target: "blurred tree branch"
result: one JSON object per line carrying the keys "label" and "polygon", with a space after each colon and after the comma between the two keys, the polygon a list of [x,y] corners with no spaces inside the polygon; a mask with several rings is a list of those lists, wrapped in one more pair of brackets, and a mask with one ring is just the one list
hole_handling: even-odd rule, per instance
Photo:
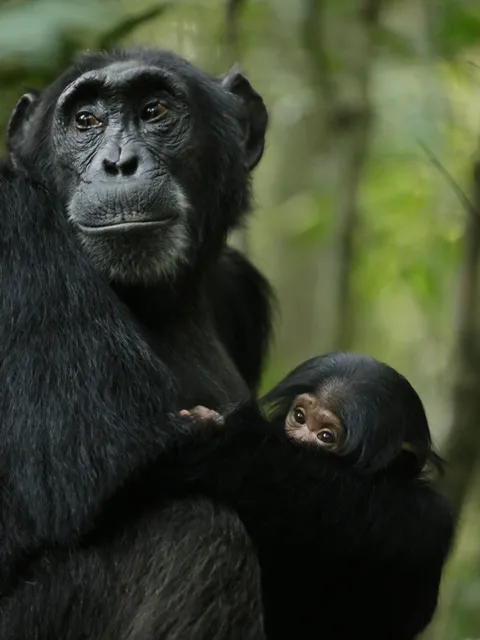
{"label": "blurred tree branch", "polygon": [[230,53],[230,64],[236,61],[236,58],[238,54],[238,17],[241,9],[244,3],[244,0],[226,0],[226,34],[227,48]]}
{"label": "blurred tree branch", "polygon": [[[449,173],[428,148],[422,145],[432,162],[450,183],[466,211],[466,218],[463,239],[463,247],[459,286],[459,296],[457,310],[457,326],[455,332],[451,372],[452,406],[452,420],[443,454],[448,465],[446,474],[438,480],[439,488],[452,502],[459,514],[463,514],[475,485],[474,481],[480,466],[480,299],[479,280],[480,256],[480,155],[473,162],[472,180],[473,184],[472,197],[468,198]],[[422,636],[422,640],[436,640],[444,635],[450,614],[455,593],[452,581],[448,581],[447,588],[443,593],[435,618]]]}
{"label": "blurred tree branch", "polygon": [[338,186],[335,216],[339,222],[339,261],[337,315],[338,320],[336,336],[334,342],[335,348],[347,350],[353,348],[354,340],[354,316],[355,306],[352,293],[352,276],[354,272],[355,254],[355,246],[358,222],[358,192],[361,180],[362,170],[366,159],[371,132],[372,114],[370,91],[370,79],[376,32],[378,26],[382,0],[363,0],[360,4],[358,18],[353,24],[351,55],[347,71],[353,90],[352,97],[347,104],[337,104],[333,117],[332,125],[339,131],[339,170],[338,175],[341,182]]}
{"label": "blurred tree branch", "polygon": [[480,256],[480,157],[476,157],[473,168],[473,187],[472,206],[468,208],[463,241],[464,249],[460,276],[458,314],[458,325],[456,331],[453,360],[453,376],[452,423],[445,449],[445,455],[448,465],[448,471],[441,483],[443,489],[459,510],[462,508],[480,457],[480,297],[479,280]]}
{"label": "blurred tree branch", "polygon": [[331,105],[331,102],[334,95],[334,88],[331,78],[328,59],[327,50],[323,35],[323,17],[324,4],[323,0],[306,0],[303,27],[303,38],[305,50],[307,51],[311,68],[312,78],[323,107],[328,109]]}
{"label": "blurred tree branch", "polygon": [[316,205],[312,206],[309,236],[315,234],[321,237],[332,234],[331,240],[322,243],[321,251],[311,240],[300,246],[298,239],[288,234],[279,236],[275,248],[278,266],[278,280],[282,283],[279,299],[282,312],[282,322],[278,336],[288,367],[297,364],[299,359],[339,345],[346,348],[352,341],[353,311],[351,288],[359,183],[371,133],[370,73],[382,0],[345,0],[341,3],[332,3],[326,0],[304,0],[300,26],[304,57],[299,60],[297,52],[290,54],[294,73],[305,74],[306,93],[295,95],[298,117],[280,134],[282,151],[273,198],[273,206],[283,209],[290,219],[295,217],[296,195],[309,190]]}
{"label": "blurred tree branch", "polygon": [[[309,54],[314,82],[321,107],[325,115],[324,124],[336,166],[335,191],[332,208],[336,232],[337,253],[335,262],[334,323],[333,346],[339,349],[352,349],[354,341],[354,314],[355,306],[352,294],[352,276],[354,269],[358,211],[358,191],[371,133],[372,111],[370,95],[370,76],[380,12],[383,0],[356,0],[348,4],[348,19],[340,28],[339,42],[335,50],[335,63],[341,67],[342,83],[334,83],[326,39],[325,14],[327,6],[322,0],[306,0],[303,30],[305,47]],[[339,43],[346,40],[350,43],[346,48]]]}
{"label": "blurred tree branch", "polygon": [[[244,0],[226,0],[225,21],[225,50],[228,63],[231,66],[236,63],[241,59],[241,54],[239,48],[239,35],[238,30],[239,14],[244,4]],[[230,244],[239,250],[246,256],[249,252],[248,235],[246,227],[241,227],[234,232],[230,240]]]}
{"label": "blurred tree branch", "polygon": [[[330,158],[328,143],[329,133],[327,123],[333,91],[330,80],[323,26],[325,4],[319,0],[304,0],[303,15],[299,35],[302,39],[303,49],[300,57],[294,48],[286,48],[283,41],[279,42],[278,55],[282,57],[288,73],[301,76],[303,84],[314,99],[297,93],[297,88],[290,92],[298,112],[290,125],[279,130],[277,144],[281,152],[276,168],[276,175],[272,191],[272,207],[281,211],[283,207],[288,218],[296,213],[289,203],[299,194],[310,190],[316,194],[321,192],[321,185],[329,182]],[[330,305],[328,292],[323,289],[322,276],[326,260],[324,254],[317,251],[305,251],[292,237],[291,231],[287,232],[279,225],[270,231],[277,236],[273,248],[278,266],[278,280],[281,285],[277,292],[281,311],[281,322],[277,333],[284,359],[284,366],[290,368],[319,350],[326,350],[329,343],[329,331],[325,328],[328,323]],[[317,177],[316,165],[322,168]]]}
{"label": "blurred tree branch", "polygon": [[129,36],[134,30],[142,25],[162,16],[172,6],[172,2],[165,2],[152,7],[149,7],[145,10],[132,16],[128,16],[114,25],[115,26],[102,34],[98,39],[96,48],[102,50],[110,49]]}

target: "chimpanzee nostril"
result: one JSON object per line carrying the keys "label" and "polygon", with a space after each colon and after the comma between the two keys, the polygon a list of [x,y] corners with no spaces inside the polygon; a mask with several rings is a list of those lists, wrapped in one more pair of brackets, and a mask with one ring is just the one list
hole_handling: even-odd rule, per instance
{"label": "chimpanzee nostril", "polygon": [[105,172],[109,175],[117,175],[118,173],[117,163],[107,158],[103,158],[103,165]]}
{"label": "chimpanzee nostril", "polygon": [[139,165],[139,156],[135,150],[122,149],[113,154],[112,149],[107,157],[103,158],[102,162],[105,173],[110,176],[116,176],[129,177],[133,175],[138,171]]}
{"label": "chimpanzee nostril", "polygon": [[124,176],[129,176],[134,175],[137,171],[139,166],[139,162],[138,155],[134,153],[130,154],[126,153],[124,154],[122,153],[120,160],[117,166],[120,173]]}

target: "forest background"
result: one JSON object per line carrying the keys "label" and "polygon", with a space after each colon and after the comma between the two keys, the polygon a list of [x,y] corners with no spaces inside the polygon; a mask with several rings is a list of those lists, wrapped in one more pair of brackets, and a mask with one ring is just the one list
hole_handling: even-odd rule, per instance
{"label": "forest background", "polygon": [[46,86],[70,61],[77,50],[136,44],[173,50],[209,72],[222,75],[236,61],[266,101],[271,117],[266,153],[254,176],[255,210],[245,228],[231,238],[271,280],[279,299],[275,338],[262,384],[265,390],[301,361],[328,350],[347,349],[368,353],[398,368],[415,385],[425,404],[437,447],[450,464],[442,487],[462,511],[456,544],[445,572],[438,613],[423,640],[478,640],[480,636],[480,171],[480,0],[179,0],[166,2],[109,0],[0,0],[0,139],[17,98],[26,90]]}

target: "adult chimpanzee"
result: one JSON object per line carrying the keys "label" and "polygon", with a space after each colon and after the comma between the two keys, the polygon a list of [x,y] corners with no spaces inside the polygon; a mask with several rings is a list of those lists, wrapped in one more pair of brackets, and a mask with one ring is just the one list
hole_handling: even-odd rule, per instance
{"label": "adult chimpanzee", "polygon": [[172,54],[143,51],[120,52],[85,56],[41,95],[27,94],[20,100],[9,124],[8,145],[13,165],[25,167],[55,191],[94,265],[106,276],[149,334],[150,341],[178,379],[181,400],[188,404],[203,403],[220,407],[247,395],[247,387],[256,391],[270,332],[270,289],[267,282],[247,260],[225,244],[226,236],[242,219],[250,203],[250,173],[262,156],[268,115],[262,100],[237,70],[220,79],[211,78]]}
{"label": "adult chimpanzee", "polygon": [[[238,517],[201,499],[160,504],[159,500],[141,501],[151,471],[162,468],[161,453],[175,448],[192,427],[175,416],[176,404],[174,378],[137,331],[131,315],[90,263],[62,212],[42,189],[21,176],[5,172],[0,177],[0,387],[0,637],[4,640],[79,640],[84,638],[129,640],[263,638],[260,587],[256,555]],[[140,494],[130,498],[132,481],[144,478]],[[107,507],[114,497],[120,502],[120,508]]]}
{"label": "adult chimpanzee", "polygon": [[[84,255],[67,222],[43,190],[22,177],[6,173],[0,180],[0,342],[4,348],[0,365],[0,466],[2,477],[0,512],[1,558],[0,636],[4,640],[35,638],[41,640],[199,638],[263,638],[260,586],[255,553],[260,559],[267,637],[349,638],[354,630],[368,630],[370,638],[410,639],[426,623],[434,610],[441,568],[452,535],[449,509],[428,485],[412,478],[412,466],[404,477],[399,467],[391,474],[382,465],[372,474],[363,455],[356,461],[295,442],[282,429],[264,420],[253,404],[230,413],[223,428],[212,422],[197,428],[174,414],[177,406],[171,374],[144,342],[132,319]],[[336,358],[315,373],[315,390],[335,388],[345,428],[378,429],[378,417],[400,419],[398,443],[418,428],[418,441],[428,450],[423,411],[401,380],[362,360],[352,363]],[[239,515],[256,547],[254,551],[234,511]]]}
{"label": "adult chimpanzee", "polygon": [[[9,125],[9,148],[12,165],[47,185],[60,212],[64,211],[92,263],[108,280],[142,325],[147,343],[154,346],[169,374],[157,394],[160,408],[167,389],[177,385],[180,407],[201,402],[218,408],[247,395],[247,390],[224,346],[236,358],[245,378],[254,387],[268,324],[268,286],[256,271],[231,250],[225,250],[225,237],[248,209],[250,172],[262,156],[267,116],[263,101],[236,70],[221,79],[212,79],[173,54],[142,51],[84,56],[39,97],[29,93],[19,102]],[[165,554],[172,558],[163,573],[183,582],[188,567],[191,589],[212,594],[239,568],[245,568],[245,580],[218,596],[214,605],[189,596],[182,584],[177,607],[167,602],[162,617],[162,629],[174,628],[172,637],[259,637],[261,620],[259,598],[252,597],[259,585],[254,576],[259,567],[238,518],[210,505],[199,510],[197,503],[180,508],[147,531],[163,534]],[[42,392],[45,411],[63,427],[71,418],[68,395],[57,393],[54,383],[68,374],[55,375],[62,365],[33,355],[28,362],[37,361],[33,374],[53,383]],[[43,518],[52,517],[62,529],[59,539],[70,540],[64,529],[72,509],[86,525],[95,513],[80,470],[73,464],[64,471],[74,486],[72,492],[79,500],[66,507],[44,508]],[[101,502],[121,484],[121,477],[138,468],[138,463],[128,463],[111,448],[112,462],[103,454],[104,474],[111,473],[111,464],[118,465],[117,479],[99,477],[104,490],[93,497]],[[7,323],[1,344],[13,359],[2,362],[8,381],[24,364],[10,347],[12,340]],[[11,389],[20,414],[12,413],[5,398],[5,430],[31,420],[20,411],[23,389]],[[145,458],[148,454],[148,444],[154,437],[147,422],[139,416],[140,429],[148,432],[137,440]],[[123,366],[121,352],[117,360],[105,358],[102,366],[122,385],[118,367]],[[77,395],[90,405],[96,389],[107,386],[93,379]],[[222,550],[234,540],[245,547],[243,554],[232,549],[224,558],[230,569],[220,573]],[[45,545],[35,543],[36,534],[17,552],[4,551],[14,559]],[[257,339],[243,347],[242,326],[258,328]],[[64,323],[62,329],[75,348],[81,340]],[[34,519],[35,490],[31,492],[25,517]],[[189,614],[185,599],[206,607],[205,620],[191,605]],[[95,465],[85,472],[89,483],[100,472]],[[229,314],[242,320],[240,327],[228,327]],[[79,433],[91,427],[78,413]],[[83,370],[79,361],[71,370],[74,377]],[[255,351],[256,362],[239,359]],[[57,434],[48,417],[43,428]],[[80,441],[78,455],[90,448]],[[52,459],[60,461],[63,454],[57,450]],[[28,458],[28,447],[16,460]],[[200,578],[200,573],[212,573],[212,578]],[[242,305],[251,302],[248,316]],[[132,574],[123,585],[136,581]],[[124,400],[116,400],[120,412]],[[37,476],[33,464],[30,477]],[[82,527],[75,521],[73,531]],[[195,580],[195,561],[199,569]]]}
{"label": "adult chimpanzee", "polygon": [[[261,400],[262,411],[278,436],[276,457],[254,447],[245,432],[235,450],[231,443],[238,439],[239,420],[255,439],[262,420],[254,406],[237,409],[225,417],[202,406],[187,412],[207,429],[182,449],[172,465],[170,480],[177,474],[176,491],[182,495],[182,485],[215,498],[237,510],[258,550],[262,575],[268,637],[335,638],[369,637],[374,639],[411,640],[426,628],[435,611],[441,574],[453,535],[453,516],[449,505],[431,486],[426,472],[444,467],[433,449],[429,428],[422,402],[410,383],[394,369],[372,358],[350,353],[334,353],[311,359],[300,365]],[[216,432],[218,441],[210,440],[211,456],[205,458],[205,446]],[[291,441],[297,442],[298,458],[292,456]]]}

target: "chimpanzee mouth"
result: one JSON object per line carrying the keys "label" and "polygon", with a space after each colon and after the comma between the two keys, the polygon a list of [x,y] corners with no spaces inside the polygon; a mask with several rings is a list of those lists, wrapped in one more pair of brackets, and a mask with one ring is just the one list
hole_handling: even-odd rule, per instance
{"label": "chimpanzee mouth", "polygon": [[120,233],[136,231],[140,231],[144,232],[153,230],[171,223],[177,216],[173,215],[156,220],[135,221],[129,222],[119,222],[103,225],[88,225],[77,223],[77,227],[84,233],[92,235],[110,233]]}

